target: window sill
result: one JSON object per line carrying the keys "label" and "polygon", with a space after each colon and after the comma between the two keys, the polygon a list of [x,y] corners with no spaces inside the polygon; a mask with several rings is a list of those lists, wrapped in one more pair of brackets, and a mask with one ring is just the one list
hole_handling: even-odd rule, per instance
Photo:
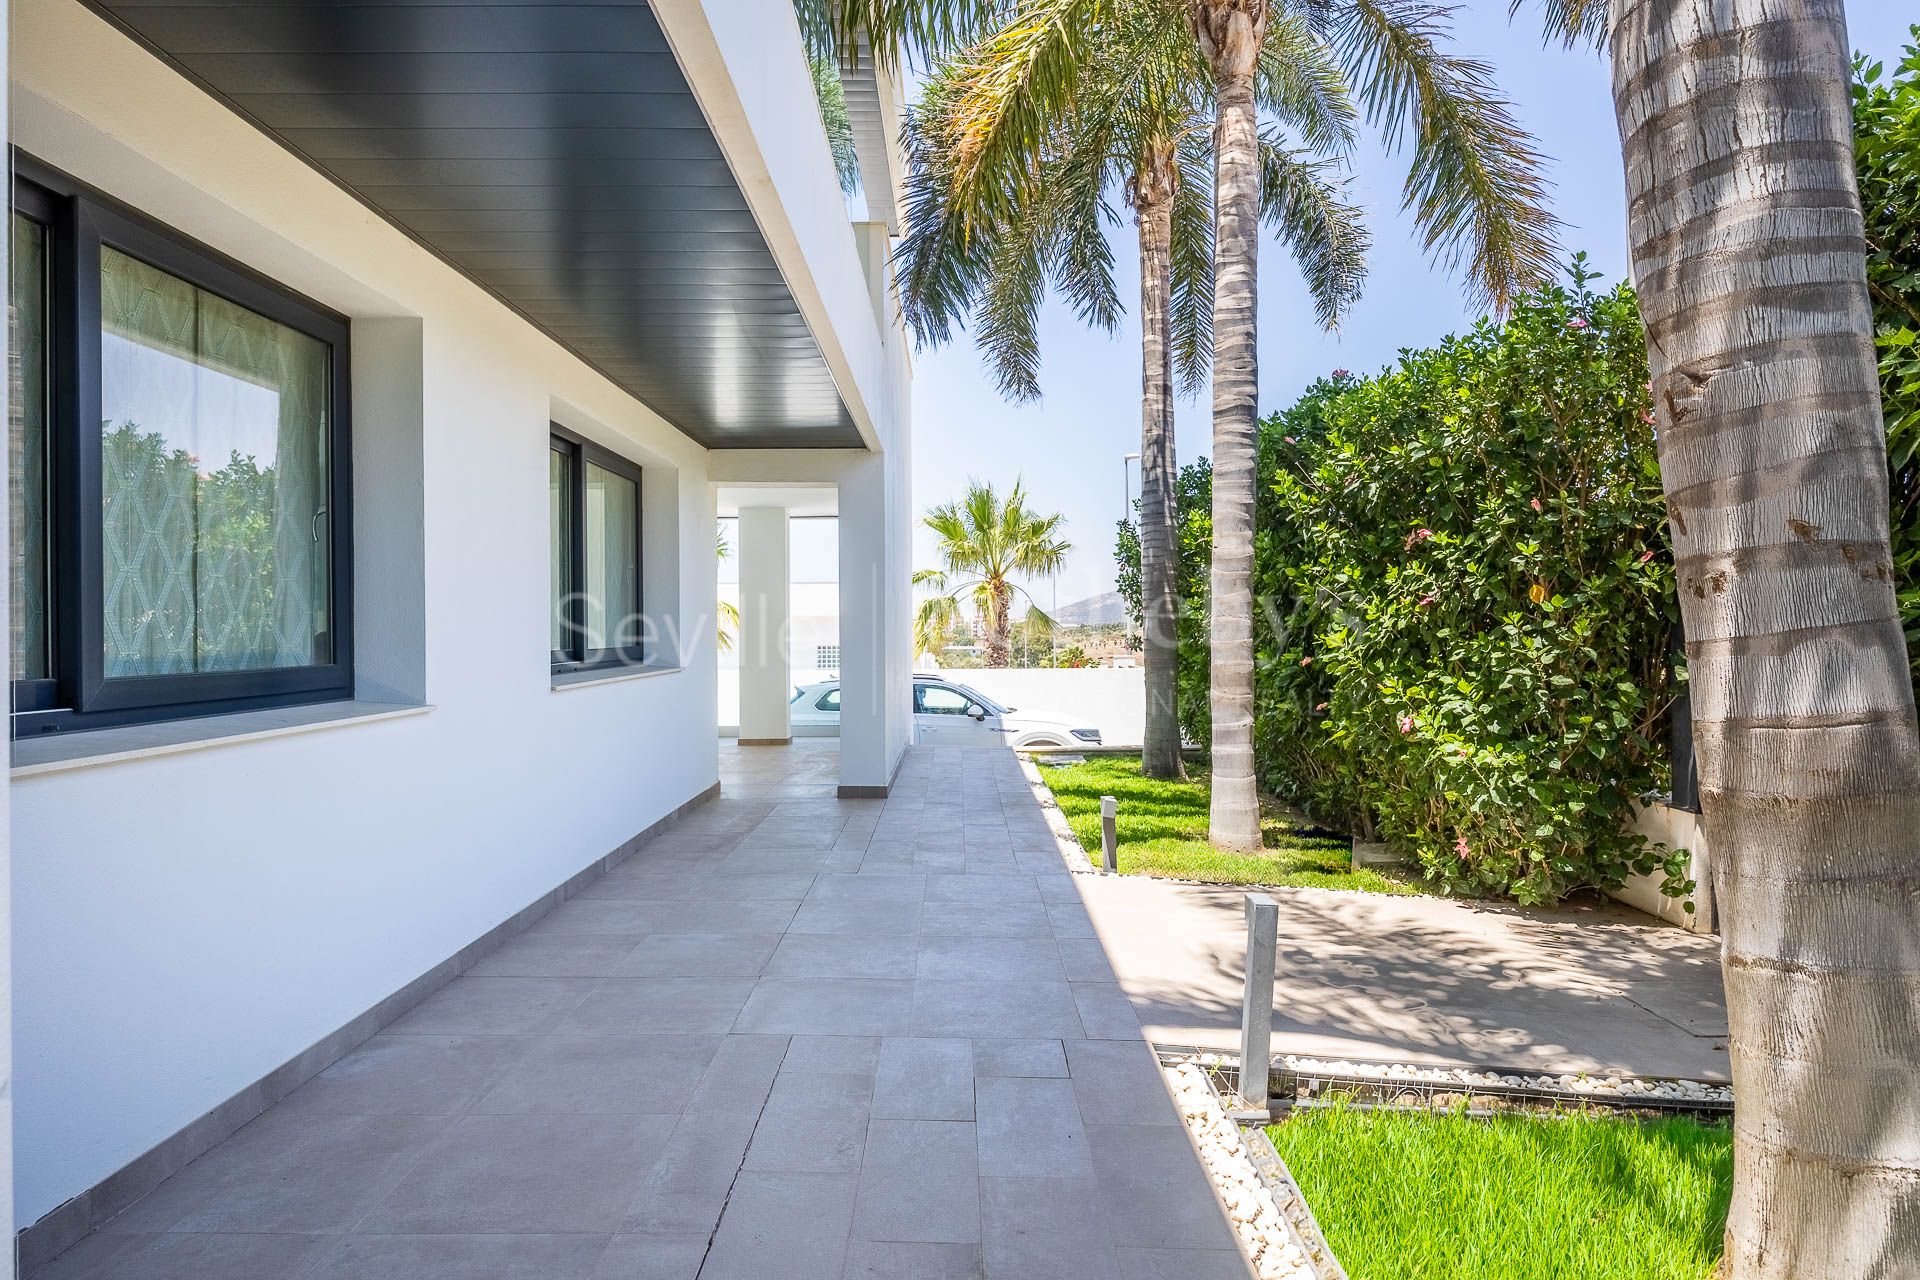
{"label": "window sill", "polygon": [[550,677],[550,691],[563,692],[584,687],[646,679],[683,673],[685,667],[640,665],[578,670],[554,673]]}
{"label": "window sill", "polygon": [[12,742],[12,779],[62,772],[379,721],[409,717],[431,711],[431,705],[387,703],[356,700],[242,712],[175,721],[38,736]]}

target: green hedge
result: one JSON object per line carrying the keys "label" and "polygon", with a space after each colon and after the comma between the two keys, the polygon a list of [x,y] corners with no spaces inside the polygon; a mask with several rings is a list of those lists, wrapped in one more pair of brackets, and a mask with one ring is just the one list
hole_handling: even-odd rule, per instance
{"label": "green hedge", "polygon": [[1523,297],[1504,326],[1487,323],[1322,399],[1313,434],[1281,436],[1266,557],[1285,615],[1270,616],[1263,742],[1266,768],[1314,807],[1368,821],[1451,891],[1547,902],[1583,885],[1614,885],[1652,858],[1626,821],[1635,796],[1662,788],[1673,587],[1636,302],[1626,288],[1596,295],[1577,261],[1571,282]]}
{"label": "green hedge", "polygon": [[[1263,782],[1329,824],[1379,836],[1417,859],[1449,891],[1548,902],[1581,885],[1616,885],[1629,871],[1653,869],[1658,853],[1627,831],[1627,808],[1636,796],[1665,786],[1664,717],[1675,691],[1667,663],[1675,604],[1648,404],[1643,340],[1631,291],[1594,292],[1578,259],[1568,283],[1524,296],[1504,325],[1485,322],[1370,379],[1337,374],[1263,425],[1260,448],[1263,490],[1256,522],[1256,755]],[[1183,724],[1204,741],[1204,615],[1188,619],[1181,677]],[[1190,468],[1181,487],[1184,562],[1190,575],[1205,541],[1206,472]],[[1678,856],[1669,853],[1669,887],[1683,892]]]}
{"label": "green hedge", "polygon": [[[1622,831],[1625,808],[1637,794],[1665,789],[1662,718],[1675,693],[1667,661],[1675,606],[1646,398],[1644,351],[1631,291],[1592,292],[1577,259],[1570,283],[1525,298],[1505,325],[1482,324],[1369,379],[1337,372],[1261,426],[1256,534],[1256,759],[1263,783],[1302,802],[1318,820],[1400,845],[1451,889],[1540,901],[1664,862],[1670,892],[1687,892],[1677,852],[1648,849]],[[1854,95],[1856,146],[1890,455],[1892,546],[1904,620],[1920,686],[1920,25],[1895,75],[1860,63]],[[1179,712],[1189,739],[1207,742],[1206,588],[1210,545],[1210,473],[1204,460],[1182,471],[1178,493],[1185,612],[1180,625]],[[1138,616],[1137,540],[1121,526],[1120,588]]]}
{"label": "green hedge", "polygon": [[1916,26],[1904,60],[1890,79],[1879,65],[1858,64],[1853,96],[1856,158],[1868,240],[1867,274],[1880,353],[1881,384],[1891,463],[1891,548],[1900,590],[1899,599],[1917,686],[1920,682],[1920,26]]}

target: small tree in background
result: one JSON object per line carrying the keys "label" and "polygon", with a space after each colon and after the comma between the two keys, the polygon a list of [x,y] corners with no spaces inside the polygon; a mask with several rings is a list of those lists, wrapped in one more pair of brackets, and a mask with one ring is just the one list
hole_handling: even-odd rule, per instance
{"label": "small tree in background", "polygon": [[[941,569],[916,572],[914,583],[934,588],[939,593],[920,605],[916,644],[950,627],[962,598],[969,598],[987,628],[986,666],[1002,668],[1011,665],[1012,603],[1016,591],[1026,594],[1013,579],[1047,576],[1059,572],[1072,545],[1059,536],[1065,518],[1057,513],[1043,517],[1028,507],[1024,486],[1018,481],[1003,501],[991,485],[972,480],[963,499],[931,508],[923,522],[937,535]],[[1050,626],[1052,621],[1030,601],[1030,615]]]}

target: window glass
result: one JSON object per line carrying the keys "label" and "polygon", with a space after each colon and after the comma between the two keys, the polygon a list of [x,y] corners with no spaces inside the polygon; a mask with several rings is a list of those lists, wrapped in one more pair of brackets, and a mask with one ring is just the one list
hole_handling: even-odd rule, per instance
{"label": "window glass", "polygon": [[104,245],[101,248],[102,553],[105,671],[109,678],[292,667],[331,661],[328,627],[328,414],[330,354],[325,344]]}
{"label": "window glass", "polygon": [[43,679],[51,675],[49,636],[47,443],[48,439],[46,228],[17,214],[12,216],[9,327],[9,495],[11,574],[10,615],[10,662],[14,679]]}
{"label": "window glass", "polygon": [[637,547],[638,489],[634,481],[590,462],[587,466],[585,491],[586,543],[585,580],[586,647],[591,650],[630,646],[640,642]]}
{"label": "window glass", "polygon": [[816,708],[823,711],[838,712],[841,706],[841,695],[839,689],[833,689],[822,695],[816,703]]}
{"label": "window glass", "polygon": [[928,714],[965,715],[972,704],[966,696],[952,689],[939,685],[916,685],[920,712]]}
{"label": "window glass", "polygon": [[557,449],[550,449],[550,570],[551,604],[550,649],[556,653],[567,652],[571,638],[569,634],[568,600],[573,580],[572,511],[572,455]]}
{"label": "window glass", "polygon": [[978,706],[996,714],[1004,714],[1008,709],[989,698],[978,690],[963,684],[955,684],[953,687]]}

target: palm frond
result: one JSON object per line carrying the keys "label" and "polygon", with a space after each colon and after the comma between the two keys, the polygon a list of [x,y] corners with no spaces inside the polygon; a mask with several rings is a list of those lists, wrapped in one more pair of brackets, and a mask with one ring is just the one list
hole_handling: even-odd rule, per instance
{"label": "palm frond", "polygon": [[1023,621],[1030,626],[1036,627],[1046,632],[1057,630],[1055,620],[1038,606],[1032,599],[1030,593],[1022,592],[1028,595],[1029,606],[1027,614]]}
{"label": "palm frond", "polygon": [[970,49],[959,63],[958,89],[945,122],[955,205],[968,213],[1005,214],[1016,204],[1038,170],[1034,160],[1042,152],[1044,140],[1071,105],[1084,67],[1081,49],[1109,0],[1024,0],[1012,19]]}
{"label": "palm frond", "polygon": [[1169,255],[1171,286],[1169,339],[1176,383],[1182,395],[1193,395],[1204,385],[1212,354],[1214,221],[1213,216],[1213,165],[1210,133],[1188,136],[1175,152],[1178,177],[1172,204]]}
{"label": "palm frond", "polygon": [[1359,111],[1355,106],[1345,72],[1328,47],[1299,13],[1282,13],[1271,19],[1256,65],[1255,95],[1262,109],[1284,122],[1304,146],[1321,155],[1346,155],[1357,143]]}
{"label": "palm frond", "polygon": [[1462,270],[1477,301],[1502,310],[1518,290],[1552,276],[1558,259],[1555,218],[1547,211],[1543,159],[1494,88],[1489,64],[1445,51],[1450,9],[1421,0],[1344,0],[1327,11],[1323,32],[1358,90],[1361,104],[1391,149],[1411,135],[1414,156],[1403,192],[1403,207],[1412,211],[1422,233],[1423,247],[1449,270]]}
{"label": "palm frond", "polygon": [[1057,127],[1039,176],[1039,186],[1046,209],[1045,225],[1039,229],[1049,240],[1053,284],[1082,322],[1110,333],[1116,328],[1123,308],[1113,279],[1113,252],[1106,233],[1121,221],[1106,195],[1117,159],[1121,122],[1107,106],[1107,94],[1077,103],[1073,116]]}
{"label": "palm frond", "polygon": [[922,601],[916,612],[913,632],[916,656],[934,653],[959,620],[958,603],[952,596],[938,595]]}
{"label": "palm frond", "polygon": [[837,63],[839,7],[836,0],[793,0],[793,8],[800,30],[804,49],[810,62]]}
{"label": "palm frond", "polygon": [[860,191],[859,159],[843,84],[835,61],[831,57],[814,56],[810,63],[816,99],[840,187],[849,197]]}
{"label": "palm frond", "polygon": [[1047,221],[1044,203],[1032,202],[1013,210],[1003,233],[996,236],[978,312],[976,343],[992,372],[1002,396],[1019,402],[1040,397],[1039,309],[1047,286],[1047,254],[1052,250],[1044,230]]}
{"label": "palm frond", "polygon": [[895,258],[896,281],[906,320],[921,345],[940,345],[951,339],[953,328],[965,320],[992,258],[994,229],[955,211],[951,204],[952,178],[943,139],[944,119],[954,87],[949,77],[941,76],[930,82],[903,125],[902,140],[906,163],[905,187],[906,225]]}
{"label": "palm frond", "polygon": [[1362,209],[1346,200],[1346,179],[1333,162],[1313,159],[1284,149],[1274,131],[1264,129],[1259,140],[1262,218],[1289,248],[1314,299],[1317,320],[1325,328],[1334,329],[1361,293],[1366,271],[1366,256],[1371,244]]}
{"label": "palm frond", "polygon": [[833,9],[833,27],[841,41],[849,45],[859,33],[870,37],[876,61],[890,68],[901,67],[914,52],[931,61],[976,43],[995,27],[1006,20],[1014,5],[1007,0],[809,0]]}
{"label": "palm frond", "polygon": [[[1568,49],[1585,46],[1598,50],[1605,49],[1608,41],[1609,7],[1607,0],[1541,0],[1543,33],[1547,40],[1557,39]],[[1526,0],[1510,0],[1509,19],[1515,18],[1525,5]]]}

